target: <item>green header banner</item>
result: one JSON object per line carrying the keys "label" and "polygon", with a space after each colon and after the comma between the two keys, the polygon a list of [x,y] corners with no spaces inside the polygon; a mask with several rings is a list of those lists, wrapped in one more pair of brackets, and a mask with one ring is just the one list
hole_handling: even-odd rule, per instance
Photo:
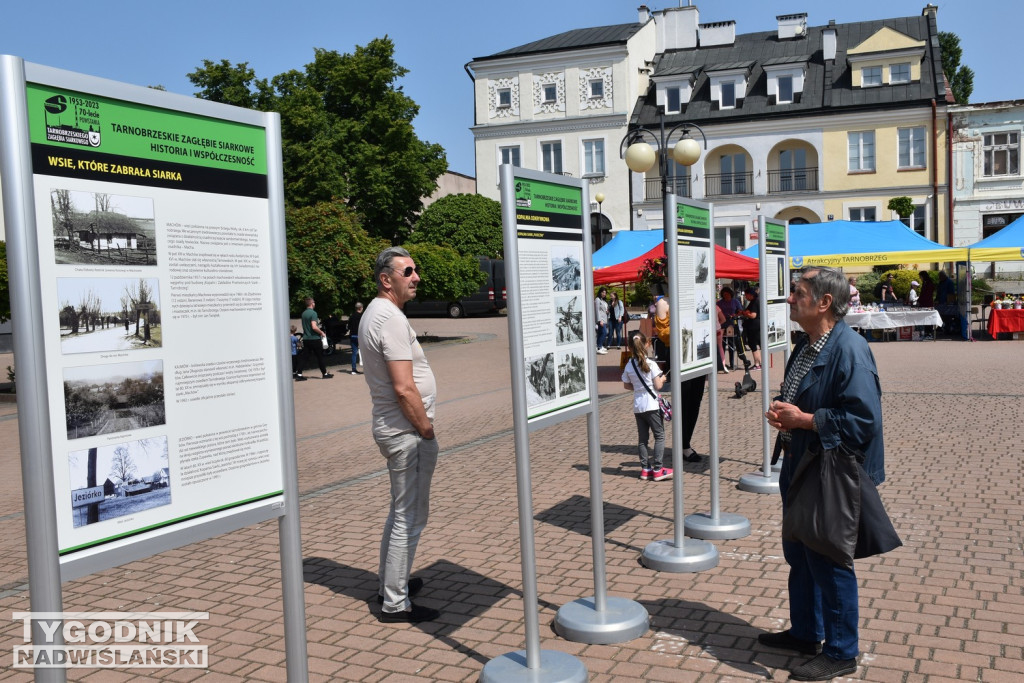
{"label": "green header banner", "polygon": [[267,154],[264,128],[85,94],[33,83],[26,85],[31,143],[66,149],[90,150],[119,157],[265,175]]}
{"label": "green header banner", "polygon": [[710,213],[708,209],[687,205],[677,201],[676,210],[677,226],[684,226],[696,228],[709,228],[710,224]]}
{"label": "green header banner", "polygon": [[568,228],[582,231],[583,227],[582,191],[579,187],[517,177],[514,180],[516,219],[518,224],[523,225]]}

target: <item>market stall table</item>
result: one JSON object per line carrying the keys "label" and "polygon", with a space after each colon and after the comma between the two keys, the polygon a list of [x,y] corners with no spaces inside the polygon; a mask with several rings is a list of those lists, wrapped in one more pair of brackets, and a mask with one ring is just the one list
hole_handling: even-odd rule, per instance
{"label": "market stall table", "polygon": [[853,312],[848,312],[844,319],[849,326],[864,329],[881,329],[885,330],[916,326],[932,326],[934,340],[934,328],[943,324],[942,318],[936,310],[929,308],[917,309],[911,308]]}
{"label": "market stall table", "polygon": [[989,313],[988,330],[990,335],[995,339],[999,333],[1024,332],[1024,309],[998,309],[992,308]]}

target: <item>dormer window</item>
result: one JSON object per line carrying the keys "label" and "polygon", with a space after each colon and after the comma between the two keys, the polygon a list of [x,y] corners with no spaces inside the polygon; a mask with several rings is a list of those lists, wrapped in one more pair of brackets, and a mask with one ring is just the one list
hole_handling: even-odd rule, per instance
{"label": "dormer window", "polygon": [[736,108],[736,85],[734,81],[721,82],[721,86],[720,109]]}
{"label": "dormer window", "polygon": [[710,81],[710,98],[713,109],[717,107],[718,110],[737,109],[741,108],[754,62],[733,63],[715,68],[708,68],[706,72]]}
{"label": "dormer window", "polygon": [[666,113],[679,113],[681,110],[682,97],[681,88],[677,87],[669,87],[665,89],[666,95]]}
{"label": "dormer window", "polygon": [[882,85],[882,66],[861,67],[861,83],[862,87],[873,87]]}
{"label": "dormer window", "polygon": [[604,99],[604,83],[603,79],[593,79],[589,81],[589,97],[592,99]]}
{"label": "dormer window", "polygon": [[681,80],[679,75],[673,74],[671,78],[657,79],[657,104],[663,106],[667,114],[678,114],[684,111],[691,98],[695,79],[695,75],[691,73],[683,75]]}
{"label": "dormer window", "polygon": [[511,88],[499,88],[497,91],[497,104],[498,108],[510,108],[512,99]]}
{"label": "dormer window", "polygon": [[788,75],[786,76],[780,76],[778,80],[778,95],[777,102],[781,104],[788,103],[792,103],[794,90],[793,87],[793,77]]}
{"label": "dormer window", "polygon": [[555,103],[557,100],[557,85],[553,83],[543,85],[543,103]]}
{"label": "dormer window", "polygon": [[801,59],[795,59],[791,58],[778,58],[766,61],[763,65],[767,79],[768,105],[799,103],[804,84],[806,69],[806,61]]}
{"label": "dormer window", "polygon": [[911,66],[909,62],[904,63],[898,63],[890,65],[890,84],[896,84],[909,83],[911,80]]}

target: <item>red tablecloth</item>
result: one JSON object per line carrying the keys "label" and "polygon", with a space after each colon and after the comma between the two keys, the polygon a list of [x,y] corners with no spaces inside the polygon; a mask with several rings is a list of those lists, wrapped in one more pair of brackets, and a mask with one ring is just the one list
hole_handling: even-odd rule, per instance
{"label": "red tablecloth", "polygon": [[995,337],[997,334],[1005,332],[1019,332],[1024,331],[1024,309],[990,309],[990,314],[988,326],[989,334]]}

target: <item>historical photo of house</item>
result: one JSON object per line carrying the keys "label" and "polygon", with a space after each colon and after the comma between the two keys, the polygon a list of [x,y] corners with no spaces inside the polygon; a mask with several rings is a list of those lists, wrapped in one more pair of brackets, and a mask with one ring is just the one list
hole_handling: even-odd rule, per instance
{"label": "historical photo of house", "polygon": [[553,353],[549,353],[538,356],[526,358],[527,400],[527,405],[531,406],[554,399],[556,393],[555,382],[555,362]]}
{"label": "historical photo of house", "polygon": [[53,189],[50,194],[53,237],[56,263],[98,265],[118,264],[131,266],[157,265],[154,201],[150,198],[62,189]]}
{"label": "historical photo of house", "polygon": [[768,322],[767,345],[776,345],[784,342],[786,334],[786,324],[784,319],[785,311],[785,307],[778,307],[781,309],[776,314],[768,318]]}
{"label": "historical photo of house", "polygon": [[57,278],[59,328],[62,353],[68,354],[153,348],[162,346],[161,310],[158,280],[154,278]]}
{"label": "historical photo of house", "polygon": [[695,295],[695,312],[697,321],[706,321],[710,319],[710,304],[707,295],[702,291],[697,291]]}
{"label": "historical photo of house", "polygon": [[74,439],[101,434],[110,434],[165,424],[165,403],[163,360],[144,361],[64,368],[63,377],[67,438]]}
{"label": "historical photo of house", "polygon": [[581,268],[582,257],[580,248],[571,246],[559,246],[551,249],[550,255],[552,271],[552,291],[577,291],[582,289]]}
{"label": "historical photo of house", "polygon": [[568,352],[563,355],[558,365],[558,376],[559,396],[565,396],[581,392],[586,389],[586,371],[584,357],[580,353]]}
{"label": "historical photo of house", "polygon": [[709,358],[710,356],[712,333],[709,326],[703,325],[698,325],[695,330],[694,334],[697,340],[696,345],[696,358],[700,360]]}
{"label": "historical photo of house", "polygon": [[170,504],[171,494],[167,436],[99,446],[69,453],[69,468],[74,528],[132,514]]}
{"label": "historical photo of house", "polygon": [[696,251],[696,255],[694,271],[696,284],[702,284],[707,282],[709,273],[709,251],[700,249]]}
{"label": "historical photo of house", "polygon": [[557,345],[562,345],[581,342],[583,338],[583,314],[581,301],[582,293],[570,296],[554,296],[555,308],[555,336]]}
{"label": "historical photo of house", "polygon": [[680,340],[681,344],[680,353],[681,363],[686,364],[692,362],[694,358],[694,321],[684,315],[680,322]]}

